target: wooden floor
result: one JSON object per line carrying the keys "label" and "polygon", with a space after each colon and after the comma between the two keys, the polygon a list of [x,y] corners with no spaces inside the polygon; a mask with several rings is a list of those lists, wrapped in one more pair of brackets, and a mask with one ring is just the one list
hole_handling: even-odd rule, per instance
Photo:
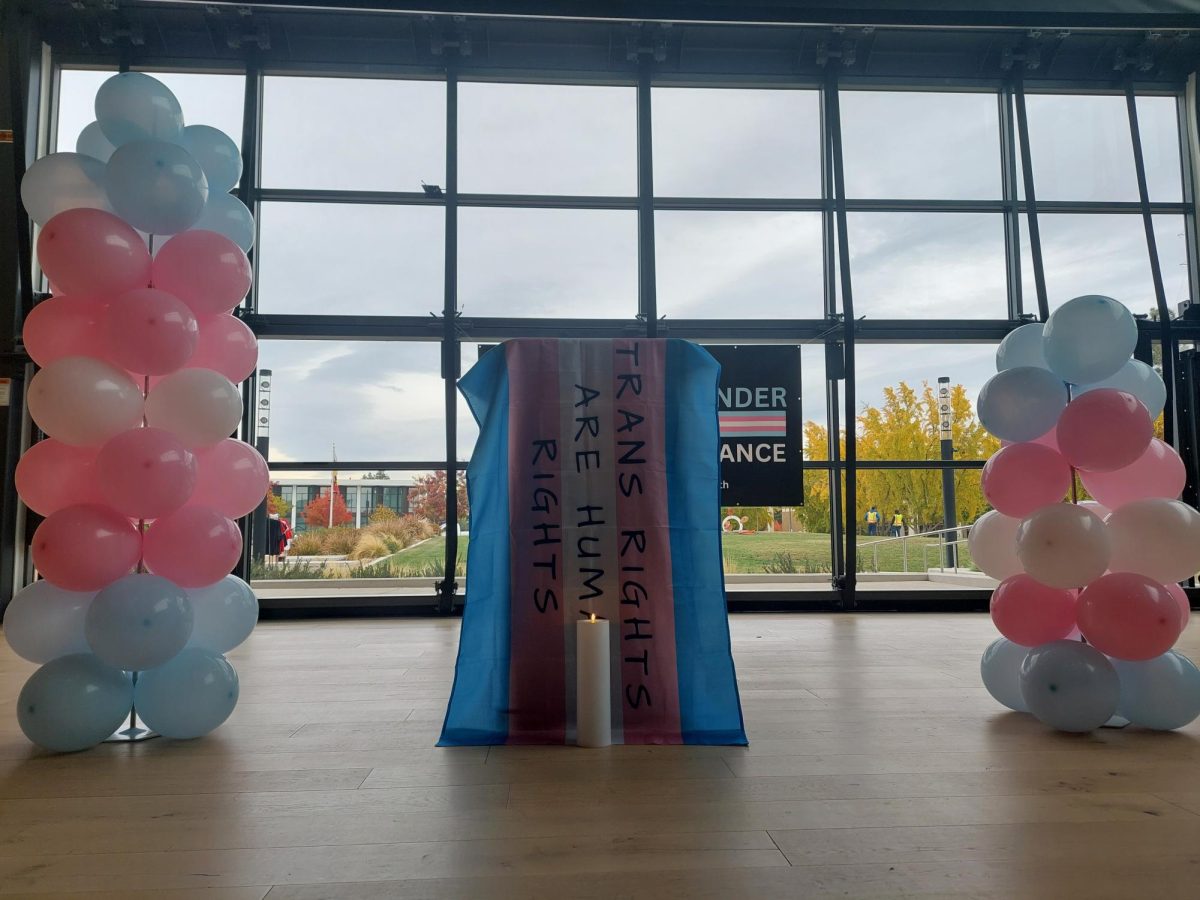
{"label": "wooden floor", "polygon": [[[12,705],[30,666],[0,650],[0,896],[310,900],[314,898],[721,898],[894,897],[1085,898],[1200,897],[1200,727],[1174,734],[1105,730],[1089,736],[1057,735],[1026,716],[1002,713],[978,684],[978,655],[995,634],[986,615],[740,615],[731,619],[750,748],[435,748],[457,642],[457,621],[421,620],[265,624],[233,656],[242,678],[242,701],[230,723],[205,740],[177,743],[160,740],[57,757],[32,751],[17,729]],[[1200,656],[1200,624],[1192,624],[1181,648]]]}

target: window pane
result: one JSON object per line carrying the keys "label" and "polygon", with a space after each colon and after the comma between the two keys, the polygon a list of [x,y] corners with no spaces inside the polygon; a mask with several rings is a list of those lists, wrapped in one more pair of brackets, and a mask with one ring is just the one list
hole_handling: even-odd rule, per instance
{"label": "window pane", "polygon": [[529,316],[542,317],[633,318],[637,312],[637,223],[634,211],[465,208],[459,210],[459,306],[464,316]]}
{"label": "window pane", "polygon": [[[1143,223],[1141,215],[1101,215],[1041,214],[1038,219],[1042,242],[1048,302],[1051,311],[1074,297],[1087,294],[1102,294],[1121,301],[1137,314],[1148,313],[1156,304]],[[1168,307],[1174,316],[1178,304],[1189,297],[1188,269],[1183,217],[1161,215],[1154,217],[1156,241]],[[1037,313],[1037,301],[1026,219],[1022,218],[1021,230],[1023,308],[1027,312]]]}
{"label": "window pane", "polygon": [[[918,573],[945,567],[946,541],[950,540],[960,568],[971,571],[969,551],[965,540],[966,530],[944,534],[935,533],[948,527],[945,513],[942,471],[915,469],[871,470],[860,469],[857,476],[856,498],[858,509],[857,568],[860,573]],[[969,525],[990,508],[982,494],[980,469],[955,469],[951,501],[957,526]],[[982,579],[977,585],[967,583],[949,584],[935,581],[921,582],[911,586],[924,590],[977,588],[988,591],[996,584]],[[895,590],[896,583],[868,576],[857,583],[860,590]],[[880,520],[873,535],[866,518],[873,505],[878,510]],[[901,524],[893,527],[896,515],[901,516]]]}
{"label": "window pane", "polygon": [[[826,423],[825,360],[824,344],[809,344],[801,347],[802,383],[802,418],[805,423],[804,442],[804,451],[806,459],[827,459],[827,450],[824,443],[815,450],[807,445],[811,429],[807,423],[811,422],[823,429]],[[467,461],[473,453],[479,430],[461,393],[458,398],[458,418],[457,437],[458,459]],[[462,343],[462,372],[467,372],[478,360],[478,343]]]}
{"label": "window pane", "polygon": [[[1139,200],[1126,102],[1124,96],[1029,95],[1026,100],[1037,198],[1041,200],[1114,201],[1135,201]],[[1137,103],[1150,200],[1179,201],[1182,195],[1178,133],[1174,98],[1141,97]]]}
{"label": "window pane", "polygon": [[[241,146],[244,103],[244,77],[240,75],[166,72],[149,72],[152,76],[165,84],[175,95],[181,104],[186,124],[206,124],[222,131]],[[95,119],[94,101],[97,90],[115,71],[64,70],[61,75],[58,111],[57,151],[74,151],[77,137],[84,127]]]}
{"label": "window pane", "polygon": [[820,128],[819,95],[816,91],[729,89],[655,88],[652,98],[654,178],[655,195],[667,197],[820,197]]}
{"label": "window pane", "polygon": [[1008,318],[1003,223],[1000,214],[980,213],[850,213],[848,220],[855,315],[873,318]]}
{"label": "window pane", "polygon": [[840,94],[846,193],[851,198],[940,199],[998,199],[1002,197],[998,99],[994,94],[843,90]]}
{"label": "window pane", "polygon": [[262,185],[277,188],[407,191],[421,191],[421,183],[442,184],[445,167],[445,88],[443,82],[342,78],[267,77],[264,84],[262,158]]}
{"label": "window pane", "polygon": [[260,210],[261,237],[256,248],[259,277],[258,309],[264,313],[419,315],[443,309],[444,213],[440,207],[305,203],[262,203]]}
{"label": "window pane", "polygon": [[937,394],[939,377],[949,377],[954,415],[953,428],[955,459],[987,459],[1000,445],[985,432],[975,416],[975,405],[979,390],[995,372],[995,344],[860,344],[856,345],[856,398],[859,411],[858,453],[859,459],[888,460],[932,460],[941,458]]}
{"label": "window pane", "polygon": [[435,343],[314,341],[263,341],[260,346],[260,367],[273,370],[269,455],[272,461],[329,461],[335,449],[340,459],[437,459],[445,457],[443,381],[440,376],[440,349]]}
{"label": "window pane", "polygon": [[657,297],[659,314],[677,318],[823,318],[821,215],[817,213],[659,211],[655,214]]}
{"label": "window pane", "polygon": [[636,95],[633,87],[577,86],[526,84],[461,83],[459,87],[459,157],[460,191],[480,193],[497,193],[631,196],[636,194]]}

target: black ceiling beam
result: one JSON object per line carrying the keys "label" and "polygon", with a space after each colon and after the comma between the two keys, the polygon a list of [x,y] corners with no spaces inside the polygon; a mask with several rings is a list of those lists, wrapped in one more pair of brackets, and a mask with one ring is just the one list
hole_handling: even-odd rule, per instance
{"label": "black ceiling beam", "polygon": [[[782,22],[765,26],[711,21],[637,27],[633,21],[672,4],[424,3],[428,13],[378,11],[379,3],[299,0],[289,5],[168,2],[85,0],[31,0],[45,38],[64,64],[115,65],[124,56],[135,66],[238,68],[252,48],[264,72],[435,77],[444,69],[449,46],[456,48],[455,63],[462,79],[613,81],[632,83],[638,64],[626,51],[632,33],[655,29],[654,84],[786,85],[819,79],[833,51],[843,84],[921,82],[950,88],[968,83],[1000,83],[1015,53],[1035,50],[1039,65],[1028,67],[1024,78],[1030,89],[1063,85],[1117,89],[1123,85],[1120,60],[1139,59],[1138,88],[1177,89],[1200,61],[1200,36],[1177,30],[1172,14],[1065,14],[1060,27],[1022,25],[1018,14],[991,13],[997,27],[965,28],[946,18],[935,27],[930,13],[902,12],[900,3],[865,5],[861,24],[845,23],[847,8],[810,4],[803,9],[827,14],[830,24],[810,21],[797,25],[782,14],[801,8],[796,3],[686,4],[692,10],[776,10]],[[548,11],[557,6],[579,12],[610,11],[604,19],[497,17],[502,10]],[[137,45],[113,35],[138,34]],[[441,14],[450,10],[468,14],[463,19]],[[1151,11],[1155,5],[1146,0],[1138,8]],[[1200,14],[1190,18],[1200,31]]]}
{"label": "black ceiling beam", "polygon": [[861,25],[926,27],[1045,28],[1195,28],[1197,21],[1197,6],[1188,0],[1139,0],[1090,4],[1090,9],[1068,0],[980,0],[955,4],[930,0],[842,0],[833,4],[827,0],[567,0],[411,0],[407,4],[377,0],[153,0],[126,0],[125,7],[144,7],[193,5],[279,11],[286,10],[435,14],[509,18],[536,18],[609,22],[634,20],[691,24],[816,25]]}

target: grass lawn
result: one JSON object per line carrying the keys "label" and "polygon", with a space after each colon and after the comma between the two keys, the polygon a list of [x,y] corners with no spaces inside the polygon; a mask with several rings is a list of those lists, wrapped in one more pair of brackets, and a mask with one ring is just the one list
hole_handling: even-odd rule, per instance
{"label": "grass lawn", "polygon": [[[829,534],[820,533],[776,533],[725,535],[723,539],[723,556],[726,572],[739,574],[786,573],[823,573],[831,571]],[[414,577],[439,576],[444,573],[444,538],[435,538],[396,553],[367,570],[369,577]],[[902,545],[899,541],[884,543],[879,547],[877,568],[871,542],[883,539],[859,535],[859,571],[904,572]],[[926,559],[931,567],[941,566],[941,555],[932,548],[940,545],[940,539],[915,536],[908,539],[908,571],[923,571]],[[458,574],[464,576],[469,536],[460,536]],[[960,549],[961,563],[966,565],[969,560],[964,545]]]}
{"label": "grass lawn", "polygon": [[[831,568],[830,536],[826,533],[795,533],[775,532],[740,535],[728,534],[723,537],[723,555],[726,573],[798,572],[829,572]],[[886,540],[880,537],[860,535],[858,541],[858,571],[905,572],[903,541],[882,542],[878,549],[878,566],[872,543]],[[934,548],[941,546],[940,538],[912,536],[907,539],[908,572],[925,571],[925,559],[931,567],[941,567],[941,556]],[[960,564],[967,563],[966,546],[960,548]]]}

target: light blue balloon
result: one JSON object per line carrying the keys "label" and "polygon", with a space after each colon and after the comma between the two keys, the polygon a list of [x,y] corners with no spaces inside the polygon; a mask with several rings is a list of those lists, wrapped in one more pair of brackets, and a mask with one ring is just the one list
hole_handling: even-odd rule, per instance
{"label": "light blue balloon", "polygon": [[1091,384],[1115,375],[1129,359],[1137,344],[1137,324],[1125,306],[1110,298],[1098,295],[1086,295],[1072,299],[1053,312],[1045,324],[1043,352],[1050,369],[1064,381],[1074,384]]}
{"label": "light blue balloon", "polygon": [[35,744],[59,752],[74,752],[92,747],[109,738],[129,715],[133,699],[133,688],[130,677],[118,669],[106,665],[91,654],[73,654],[58,658],[42,666],[29,679],[21,690],[17,704],[18,722],[23,733]]}
{"label": "light blue balloon", "polygon": [[225,653],[241,644],[250,635],[258,620],[259,606],[256,596],[246,582],[230,574],[213,585],[187,591],[194,614],[194,626],[188,645],[205,648],[216,653]]}
{"label": "light blue balloon", "polygon": [[999,345],[996,355],[996,365],[998,372],[1020,366],[1027,366],[1045,369],[1049,368],[1043,353],[1043,333],[1044,325],[1040,323],[1028,323],[1008,333]]}
{"label": "light blue balloon", "polygon": [[156,575],[139,573],[124,576],[99,592],[88,608],[85,623],[85,633],[92,651],[105,663],[127,671],[140,671],[163,665],[185,647],[193,629],[192,606],[185,591],[167,579]]}
{"label": "light blue balloon", "polygon": [[180,739],[192,739],[211,732],[227,719],[236,706],[239,690],[237,674],[232,665],[222,656],[202,648],[188,648],[163,666],[140,674],[135,691],[135,704],[138,714],[148,727],[165,737]]}
{"label": "light blue balloon", "polygon": [[1163,412],[1166,400],[1166,390],[1164,381],[1157,371],[1140,361],[1131,359],[1114,375],[1099,382],[1073,387],[1073,393],[1077,395],[1101,388],[1109,388],[1123,391],[1132,394],[1145,405],[1153,421]]}
{"label": "light blue balloon", "polygon": [[117,148],[108,162],[105,181],[109,201],[114,211],[136,229],[152,234],[174,234],[190,228],[200,217],[208,197],[207,181],[200,165],[185,149],[177,144],[156,140],[141,140],[127,143]]}
{"label": "light blue balloon", "polygon": [[193,230],[210,230],[226,236],[246,252],[253,246],[255,238],[255,226],[253,217],[248,208],[236,197],[230,194],[210,192],[206,206],[198,221],[192,226]]}
{"label": "light blue balloon", "polygon": [[84,127],[76,141],[76,152],[89,156],[101,162],[107,162],[116,148],[105,136],[99,123],[95,121]]}
{"label": "light blue balloon", "polygon": [[177,98],[161,81],[143,73],[125,72],[110,77],[99,87],[95,100],[95,114],[105,137],[116,147],[135,140],[155,139],[173,141],[178,139],[184,126],[182,110]]}
{"label": "light blue balloon", "polygon": [[1059,640],[1031,648],[1021,668],[1020,683],[1022,697],[1029,711],[1042,722],[1059,730],[1070,732],[1088,732],[1103,725],[1116,713],[1120,688],[1118,676],[1109,659],[1090,645],[1077,641]]}
{"label": "light blue balloon", "polygon": [[47,155],[37,160],[23,175],[20,192],[22,203],[32,219],[42,225],[58,213],[75,208],[90,208],[108,211],[110,207],[105,188],[105,164],[91,157],[71,151]]}
{"label": "light blue balloon", "polygon": [[993,698],[1003,705],[1015,711],[1022,712],[1028,711],[1021,695],[1019,680],[1020,668],[1030,648],[1016,644],[1005,638],[998,638],[984,651],[980,665],[983,684]]}
{"label": "light blue balloon", "polygon": [[1200,716],[1200,669],[1187,657],[1176,651],[1169,651],[1165,654],[1150,660],[1137,662],[1120,660],[1111,660],[1120,679],[1120,696],[1117,713],[1136,725],[1154,730],[1171,730],[1183,727]]}
{"label": "light blue balloon", "polygon": [[26,587],[15,596],[4,612],[4,635],[13,651],[24,659],[41,664],[62,656],[91,652],[83,630],[87,608],[94,596],[94,592],[80,593],[64,590],[44,580],[40,580]]}
{"label": "light blue balloon", "polygon": [[226,193],[238,184],[242,172],[242,159],[236,143],[221,130],[206,125],[191,125],[183,129],[179,142],[201,165],[207,177],[210,193]]}
{"label": "light blue balloon", "polygon": [[1046,433],[1057,424],[1058,418],[1067,405],[1068,395],[1066,386],[1058,376],[1047,369],[1028,366],[1018,366],[996,373],[980,390],[977,403],[977,414],[982,425],[995,437],[1013,442],[1031,441]]}

